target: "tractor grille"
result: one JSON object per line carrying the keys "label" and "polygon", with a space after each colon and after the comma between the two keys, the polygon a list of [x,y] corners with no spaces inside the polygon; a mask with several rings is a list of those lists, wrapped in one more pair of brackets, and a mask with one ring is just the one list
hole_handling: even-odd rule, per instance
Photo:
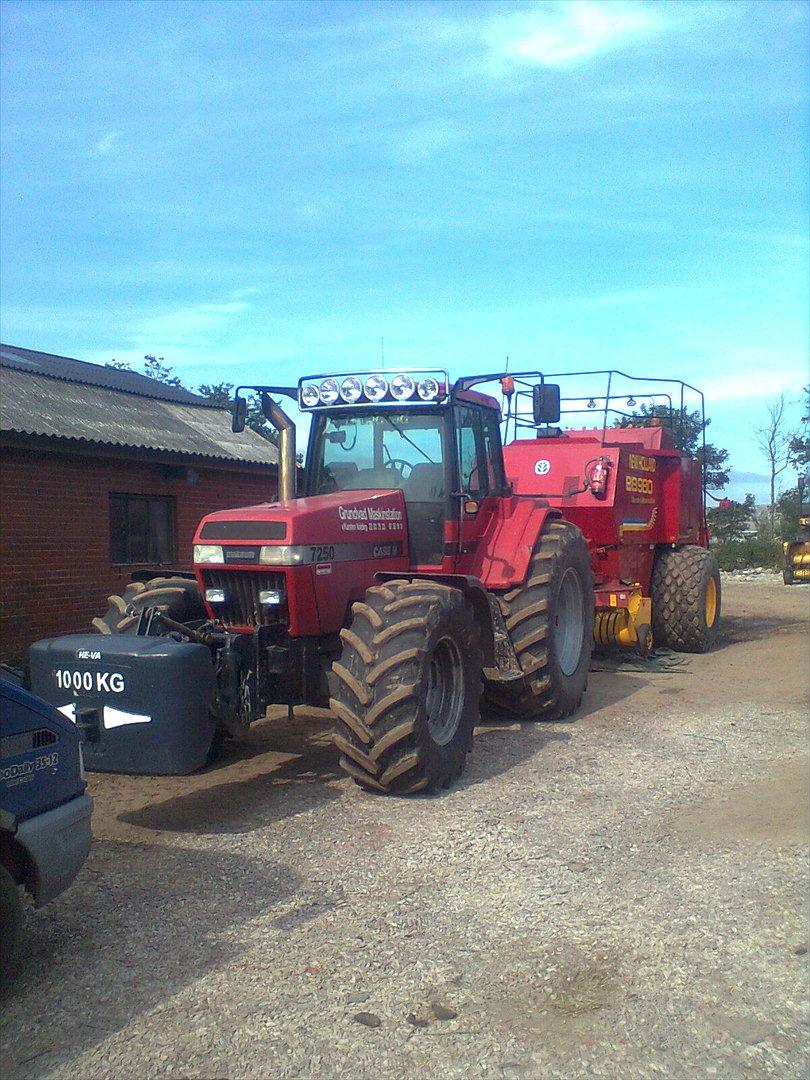
{"label": "tractor grille", "polygon": [[286,618],[286,602],[279,605],[262,605],[259,600],[260,591],[274,589],[284,590],[285,580],[283,573],[246,570],[203,570],[204,587],[222,589],[225,594],[225,602],[210,605],[225,625],[248,627],[276,625]]}

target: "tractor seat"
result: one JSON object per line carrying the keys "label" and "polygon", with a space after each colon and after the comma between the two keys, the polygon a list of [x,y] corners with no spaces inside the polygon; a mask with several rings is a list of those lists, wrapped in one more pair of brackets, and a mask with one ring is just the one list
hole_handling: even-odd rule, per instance
{"label": "tractor seat", "polygon": [[383,489],[403,489],[403,480],[399,471],[392,468],[371,468],[357,471],[343,482],[342,486],[343,490]]}
{"label": "tractor seat", "polygon": [[414,501],[441,501],[445,498],[444,481],[444,469],[442,464],[423,462],[414,465],[406,483],[405,490],[406,499]]}
{"label": "tractor seat", "polygon": [[326,467],[333,480],[336,489],[345,489],[359,470],[355,462],[350,461],[348,462],[335,462],[331,463]]}

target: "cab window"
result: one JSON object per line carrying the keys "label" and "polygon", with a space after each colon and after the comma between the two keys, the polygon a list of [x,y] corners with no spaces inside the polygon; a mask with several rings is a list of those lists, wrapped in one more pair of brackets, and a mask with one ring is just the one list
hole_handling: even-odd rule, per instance
{"label": "cab window", "polygon": [[489,494],[499,494],[505,489],[505,480],[497,417],[480,408],[459,406],[457,410],[457,438],[459,462],[459,474],[461,489],[475,499],[479,499]]}

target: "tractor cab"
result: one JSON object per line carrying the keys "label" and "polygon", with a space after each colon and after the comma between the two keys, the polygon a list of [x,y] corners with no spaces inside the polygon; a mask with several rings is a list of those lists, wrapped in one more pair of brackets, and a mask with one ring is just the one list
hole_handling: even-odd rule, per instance
{"label": "tractor cab", "polygon": [[499,425],[501,412],[496,400],[470,390],[451,395],[445,371],[389,374],[376,373],[301,380],[298,397],[303,410],[313,412],[306,472],[306,495],[314,496],[343,491],[399,490],[403,494],[408,520],[410,563],[418,565],[439,565],[458,531],[445,525],[476,514],[486,498],[504,494],[506,487]]}
{"label": "tractor cab", "polygon": [[[401,491],[407,515],[409,564],[449,569],[445,560],[460,557],[465,539],[480,531],[499,498],[509,493],[504,467],[500,428],[501,410],[497,400],[474,390],[463,380],[451,386],[447,372],[433,369],[395,372],[366,372],[301,378],[297,387],[239,387],[234,409],[234,430],[244,426],[245,408],[239,389],[259,391],[265,416],[279,429],[281,453],[280,498],[282,504],[297,497],[314,498],[345,492]],[[285,416],[272,400],[273,393],[293,397],[301,411],[312,415],[305,472],[300,492],[294,482],[294,433],[284,425]]]}

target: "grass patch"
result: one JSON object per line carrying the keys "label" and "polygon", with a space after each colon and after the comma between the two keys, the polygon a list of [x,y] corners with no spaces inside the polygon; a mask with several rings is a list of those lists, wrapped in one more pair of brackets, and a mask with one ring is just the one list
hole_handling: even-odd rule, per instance
{"label": "grass patch", "polygon": [[725,541],[713,546],[712,551],[721,570],[731,571],[759,567],[776,570],[781,569],[783,554],[781,542],[755,539],[735,541]]}

